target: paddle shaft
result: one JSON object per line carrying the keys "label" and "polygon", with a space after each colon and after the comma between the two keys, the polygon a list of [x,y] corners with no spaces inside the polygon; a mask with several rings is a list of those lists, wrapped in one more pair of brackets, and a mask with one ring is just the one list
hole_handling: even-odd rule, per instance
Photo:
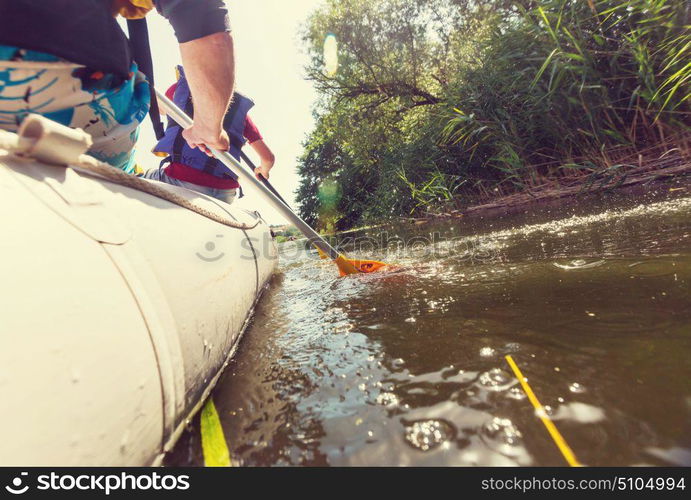
{"label": "paddle shaft", "polygon": [[[245,169],[227,152],[218,151],[213,148],[209,148],[215,158],[245,182],[251,184],[262,194],[275,210],[296,227],[312,243],[334,260],[338,259],[340,255],[331,245],[305,222],[286,204],[252,173]],[[159,91],[155,90],[157,97],[170,117],[184,129],[191,127],[193,122],[179,107]]]}

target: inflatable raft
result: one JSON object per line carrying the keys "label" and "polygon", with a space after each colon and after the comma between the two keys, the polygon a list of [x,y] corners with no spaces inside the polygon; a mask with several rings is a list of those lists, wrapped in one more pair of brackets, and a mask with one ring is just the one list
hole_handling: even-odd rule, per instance
{"label": "inflatable raft", "polygon": [[[278,257],[269,227],[257,213],[246,212],[192,191],[137,179],[177,197],[177,204],[70,164],[84,158],[83,137],[70,137],[63,131],[45,133],[45,119],[21,137],[4,133],[0,142],[0,210],[2,214],[0,253],[0,397],[4,405],[0,425],[0,465],[96,465],[127,466],[160,464],[210,391],[234,351],[255,304],[272,274]],[[217,222],[214,217],[251,228],[241,229]],[[180,199],[200,209],[195,211],[180,206]]]}

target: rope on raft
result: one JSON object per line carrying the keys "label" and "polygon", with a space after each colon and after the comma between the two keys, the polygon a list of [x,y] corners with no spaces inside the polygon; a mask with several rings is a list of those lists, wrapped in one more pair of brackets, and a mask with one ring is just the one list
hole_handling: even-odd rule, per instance
{"label": "rope on raft", "polygon": [[[187,199],[166,189],[161,185],[129,174],[106,163],[101,162],[86,154],[82,154],[77,161],[69,166],[94,174],[111,182],[146,193],[165,200],[225,226],[241,230],[252,230],[261,222],[259,220],[250,225],[226,218],[199,206]],[[0,130],[0,150],[15,151],[23,149],[20,144],[21,138],[14,134]]]}

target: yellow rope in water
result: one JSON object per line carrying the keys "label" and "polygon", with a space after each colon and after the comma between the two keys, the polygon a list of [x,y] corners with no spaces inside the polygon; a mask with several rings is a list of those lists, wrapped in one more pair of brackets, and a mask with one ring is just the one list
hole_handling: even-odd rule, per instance
{"label": "yellow rope in water", "polygon": [[201,412],[200,425],[202,448],[205,466],[210,467],[228,467],[232,466],[229,451],[217,411],[212,399],[210,397]]}
{"label": "yellow rope in water", "polygon": [[528,398],[534,407],[539,417],[562,454],[569,465],[573,467],[581,467],[582,465],[577,459],[575,455],[551,419],[548,417],[544,408],[538,399],[517,365],[511,356],[507,355],[505,358],[515,374]]}

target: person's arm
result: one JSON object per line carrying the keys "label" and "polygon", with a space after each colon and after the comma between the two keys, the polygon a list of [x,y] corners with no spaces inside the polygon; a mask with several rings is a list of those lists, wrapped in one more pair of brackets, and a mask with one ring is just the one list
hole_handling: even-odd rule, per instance
{"label": "person's arm", "polygon": [[265,143],[263,139],[250,143],[251,146],[260,157],[260,165],[255,170],[255,176],[259,179],[260,175],[268,180],[270,175],[270,171],[273,167],[275,162],[275,155]]}
{"label": "person's arm", "polygon": [[269,180],[269,171],[273,168],[275,161],[275,157],[273,153],[264,141],[262,136],[257,127],[249,115],[246,115],[245,124],[243,135],[250,145],[259,156],[261,162],[259,167],[255,168],[255,176],[259,179],[260,175]]}
{"label": "person's arm", "polygon": [[192,96],[195,113],[194,125],[182,133],[191,147],[199,147],[209,154],[206,145],[226,152],[229,147],[229,139],[222,126],[234,89],[234,59],[232,38],[229,33],[217,33],[195,40],[180,44],[180,48],[183,65]]}
{"label": "person's arm", "polygon": [[191,147],[198,147],[210,155],[207,146],[226,151],[229,147],[229,138],[221,126],[234,89],[234,64],[233,41],[231,36],[226,7],[222,0],[157,0],[156,5],[160,13],[168,19],[173,27],[180,46],[182,62],[192,95],[195,111],[194,125],[182,133]]}

